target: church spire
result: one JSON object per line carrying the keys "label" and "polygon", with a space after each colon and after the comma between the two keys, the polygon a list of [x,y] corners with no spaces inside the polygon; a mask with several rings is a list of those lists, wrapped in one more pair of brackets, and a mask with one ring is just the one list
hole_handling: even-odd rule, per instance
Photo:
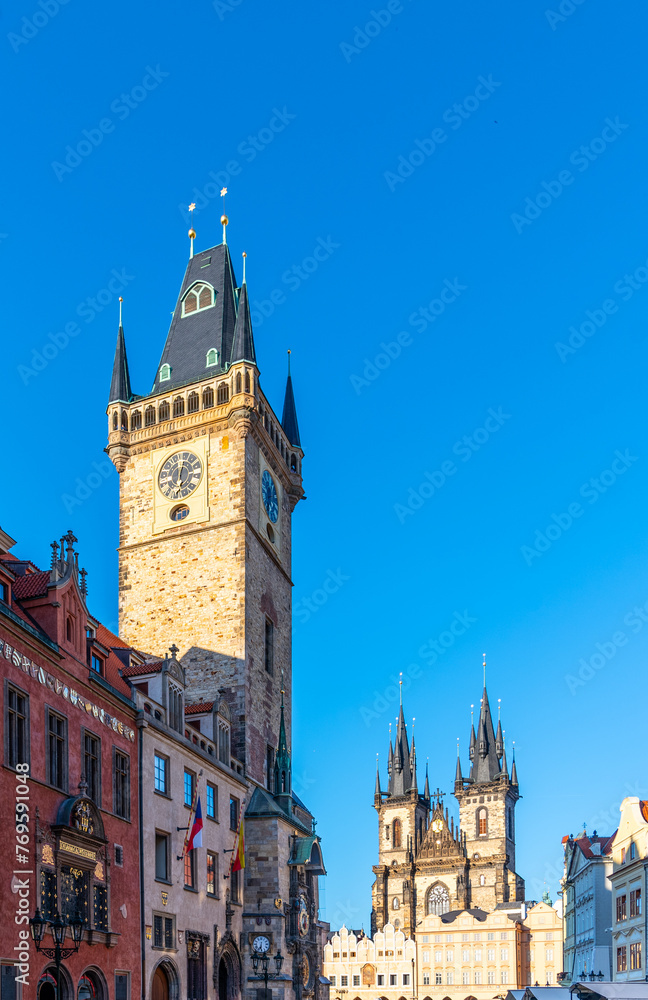
{"label": "church spire", "polygon": [[431,796],[430,795],[429,779],[428,770],[428,764],[426,761],[426,766],[425,781],[423,797],[429,806]]}
{"label": "church spire", "polygon": [[457,741],[457,757],[455,779],[455,790],[459,789],[463,789],[463,780],[461,768],[459,748],[459,741]]}
{"label": "church spire", "polygon": [[512,763],[511,776],[510,780],[512,785],[518,785],[518,780],[516,764],[515,755],[515,745],[513,742],[513,758]]}
{"label": "church spire", "polygon": [[246,282],[244,280],[239,293],[238,309],[232,345],[231,364],[241,361],[246,361],[256,365],[256,359]]}
{"label": "church spire", "polygon": [[401,699],[394,746],[393,755],[391,755],[391,740],[390,744],[390,754],[392,758],[392,764],[388,789],[389,794],[398,796],[407,794],[411,789],[416,787],[414,781],[414,775],[412,769],[412,753],[410,749],[402,702],[402,679],[401,683]]}
{"label": "church spire", "polygon": [[120,296],[120,317],[117,341],[115,353],[109,399],[109,403],[118,401],[128,403],[132,396],[127,358],[126,353],[124,333],[122,323],[122,304],[123,300]]}
{"label": "church spire", "polygon": [[379,809],[382,799],[382,795],[380,781],[379,758],[378,753],[376,756],[376,780],[374,800],[375,807]]}
{"label": "church spire", "polygon": [[301,448],[300,438],[297,417],[290,367],[290,351],[288,351],[288,371],[281,424],[291,445],[297,448]]}

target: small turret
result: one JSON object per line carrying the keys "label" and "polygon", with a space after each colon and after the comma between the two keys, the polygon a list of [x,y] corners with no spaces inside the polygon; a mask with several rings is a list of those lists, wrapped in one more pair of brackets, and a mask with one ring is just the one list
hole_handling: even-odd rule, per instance
{"label": "small turret", "polygon": [[109,404],[116,401],[127,403],[131,401],[132,396],[129,372],[125,344],[125,340],[121,317],[121,304],[122,300],[120,297],[120,320],[113,367],[109,399]]}
{"label": "small turret", "polygon": [[283,409],[281,423],[290,443],[293,447],[301,449],[301,445],[293,387],[290,369],[290,352],[288,352],[289,356],[289,365],[285,392]]}
{"label": "small turret", "polygon": [[376,761],[376,781],[374,799],[374,804],[376,809],[380,809],[380,807],[382,800],[382,794],[381,789],[380,782],[379,759],[377,754]]}

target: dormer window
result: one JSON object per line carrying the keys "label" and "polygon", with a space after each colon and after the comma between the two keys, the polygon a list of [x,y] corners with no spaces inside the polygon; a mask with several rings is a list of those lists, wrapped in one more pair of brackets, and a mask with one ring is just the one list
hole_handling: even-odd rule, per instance
{"label": "dormer window", "polygon": [[214,366],[218,364],[218,354],[217,350],[212,348],[207,352],[206,357],[206,367]]}
{"label": "dormer window", "polygon": [[159,382],[170,380],[171,376],[171,369],[170,365],[165,363],[161,367],[159,371]]}
{"label": "dormer window", "polygon": [[205,283],[196,283],[186,294],[182,303],[182,316],[185,317],[196,312],[212,307],[215,301],[215,293],[213,287]]}
{"label": "dormer window", "polygon": [[97,655],[93,653],[91,657],[91,668],[96,674],[103,675],[103,660]]}

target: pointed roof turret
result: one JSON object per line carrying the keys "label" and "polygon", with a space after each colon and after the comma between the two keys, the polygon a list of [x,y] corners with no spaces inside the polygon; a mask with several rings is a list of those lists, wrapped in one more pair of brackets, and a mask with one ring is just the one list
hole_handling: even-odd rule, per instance
{"label": "pointed roof turret", "polygon": [[289,352],[288,371],[282,416],[281,421],[282,426],[292,446],[297,448],[301,448],[300,438],[297,417],[292,381],[290,370],[290,350]]}
{"label": "pointed roof turret", "polygon": [[412,743],[410,755],[410,788],[416,791],[418,790],[417,781],[416,754],[413,729],[414,729],[414,724],[413,722],[412,731]]}
{"label": "pointed roof turret", "polygon": [[518,780],[516,764],[515,755],[515,746],[513,743],[513,759],[512,764],[511,775],[510,780],[512,785],[518,785]]}
{"label": "pointed roof turret", "polygon": [[284,712],[284,701],[283,678],[282,681],[280,719],[279,739],[275,765],[275,796],[291,796],[291,760],[287,742]]}
{"label": "pointed roof turret", "polygon": [[425,783],[423,796],[425,801],[429,804],[431,796],[430,795],[429,779],[428,772],[428,764],[426,763]]}
{"label": "pointed roof turret", "polygon": [[382,800],[382,795],[380,782],[379,759],[378,754],[376,757],[376,780],[374,800],[377,808],[379,807]]}
{"label": "pointed roof turret", "polygon": [[492,781],[500,772],[500,762],[497,752],[495,735],[486,687],[483,691],[477,734],[477,753],[474,759],[474,782],[478,783]]}
{"label": "pointed roof turret", "polygon": [[246,282],[244,280],[239,292],[238,309],[232,346],[231,359],[232,364],[241,361],[246,361],[256,365],[256,359]]}
{"label": "pointed roof turret", "polygon": [[461,768],[459,749],[459,741],[457,744],[457,757],[455,779],[455,788],[463,788],[463,778]]}
{"label": "pointed roof turret", "polygon": [[131,401],[132,396],[128,364],[127,359],[124,334],[121,318],[121,306],[122,300],[120,296],[120,320],[113,367],[109,399],[109,403],[118,401],[127,403]]}

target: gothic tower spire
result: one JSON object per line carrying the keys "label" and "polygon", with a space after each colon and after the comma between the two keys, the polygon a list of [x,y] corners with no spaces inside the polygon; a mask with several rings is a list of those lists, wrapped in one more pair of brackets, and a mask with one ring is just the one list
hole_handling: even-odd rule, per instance
{"label": "gothic tower spire", "polygon": [[132,396],[122,320],[122,299],[120,296],[120,317],[110,390],[109,403],[118,402],[130,402]]}
{"label": "gothic tower spire", "polygon": [[296,448],[301,448],[300,438],[294,394],[291,374],[290,369],[290,351],[288,351],[288,370],[281,423],[284,431],[292,446]]}

